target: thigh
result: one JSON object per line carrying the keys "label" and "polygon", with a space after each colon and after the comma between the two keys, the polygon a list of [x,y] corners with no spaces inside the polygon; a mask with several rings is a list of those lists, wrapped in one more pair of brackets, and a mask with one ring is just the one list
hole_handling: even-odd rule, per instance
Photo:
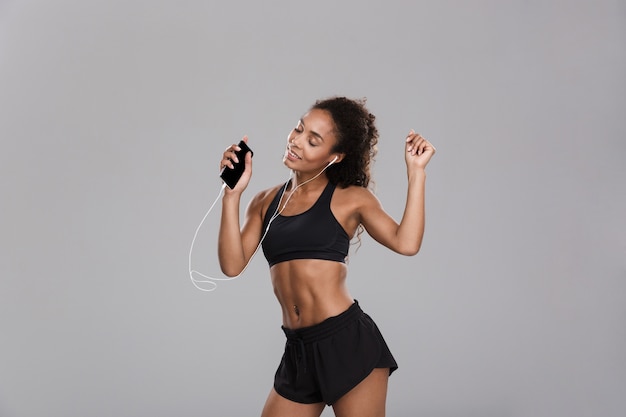
{"label": "thigh", "polygon": [[384,417],[386,401],[389,372],[389,368],[376,368],[366,378],[350,391],[333,404],[334,413],[338,417]]}
{"label": "thigh", "polygon": [[291,401],[281,396],[273,389],[272,389],[268,397],[262,413],[262,417],[292,417],[296,416],[301,417],[319,417],[324,409],[325,403],[304,404]]}

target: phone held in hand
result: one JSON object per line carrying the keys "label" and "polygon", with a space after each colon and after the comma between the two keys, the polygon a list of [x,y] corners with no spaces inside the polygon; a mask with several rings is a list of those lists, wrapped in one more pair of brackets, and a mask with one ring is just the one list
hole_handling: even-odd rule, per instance
{"label": "phone held in hand", "polygon": [[221,170],[220,177],[227,186],[231,189],[233,189],[242,175],[245,169],[245,156],[247,152],[250,152],[253,157],[253,152],[243,140],[238,143],[240,150],[235,152],[237,157],[238,161],[237,163],[233,162],[233,168],[225,167]]}

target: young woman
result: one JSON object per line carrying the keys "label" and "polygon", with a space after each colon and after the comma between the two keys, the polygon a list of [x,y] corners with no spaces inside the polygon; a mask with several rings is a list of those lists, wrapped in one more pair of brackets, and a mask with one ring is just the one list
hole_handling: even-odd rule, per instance
{"label": "young woman", "polygon": [[[424,212],[425,168],[436,149],[412,129],[404,142],[408,182],[405,211],[399,224],[384,211],[379,201],[369,189],[370,165],[375,154],[378,137],[374,116],[366,109],[364,102],[343,97],[333,97],[315,103],[288,135],[283,162],[293,173],[288,182],[260,192],[249,202],[242,227],[239,220],[240,198],[252,175],[252,157],[246,153],[244,174],[233,189],[226,188],[223,198],[218,247],[221,269],[228,276],[236,276],[243,270],[260,242],[268,262],[274,291],[282,310],[282,328],[287,338],[285,350],[261,417],[319,417],[327,403],[332,406],[336,416],[384,417],[388,377],[398,367],[376,325],[351,296],[346,286],[347,267],[346,262],[350,241],[364,230],[379,243],[400,254],[413,255],[419,251],[424,230]],[[233,167],[239,147],[233,144],[223,153],[219,168]]]}

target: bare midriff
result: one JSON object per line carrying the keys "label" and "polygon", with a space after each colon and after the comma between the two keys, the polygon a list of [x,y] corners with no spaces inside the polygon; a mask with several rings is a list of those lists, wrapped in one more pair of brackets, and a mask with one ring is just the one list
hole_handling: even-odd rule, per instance
{"label": "bare midriff", "polygon": [[345,264],[340,262],[314,259],[302,259],[278,263],[271,267],[270,271],[274,292],[281,306],[283,319],[283,326],[290,329],[306,327],[320,323],[326,319],[340,314],[349,308],[354,302],[347,289],[346,284],[347,268]]}

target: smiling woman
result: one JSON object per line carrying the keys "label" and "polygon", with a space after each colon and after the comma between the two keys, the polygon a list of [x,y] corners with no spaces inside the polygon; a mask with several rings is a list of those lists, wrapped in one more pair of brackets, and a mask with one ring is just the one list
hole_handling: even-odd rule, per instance
{"label": "smiling woman", "polygon": [[[302,117],[304,129],[319,133],[307,116],[315,98],[340,93],[367,96],[380,136],[370,186],[389,213],[400,222],[407,192],[419,195],[420,170],[411,166],[408,190],[403,152],[404,137],[413,126],[438,148],[427,168],[426,230],[419,255],[406,258],[372,241],[359,227],[351,238],[347,281],[350,296],[375,320],[400,368],[389,380],[388,416],[624,417],[624,393],[626,393],[626,31],[625,1],[0,1],[0,417],[260,416],[286,341],[279,326],[284,323],[288,330],[324,318],[328,294],[342,278],[321,267],[343,262],[311,259],[282,261],[268,268],[265,259],[253,259],[243,278],[202,294],[187,282],[186,265],[191,235],[218,188],[217,163],[230,143],[238,143],[232,132],[250,133],[254,174],[242,197],[239,218],[242,228],[224,224],[243,245],[258,240],[260,216],[272,216],[269,206],[290,175],[285,162],[300,170],[310,155],[299,137],[289,149],[303,159],[283,162],[288,138]],[[330,211],[347,235],[369,200],[362,167],[370,156],[364,152],[348,153],[358,145],[371,150],[374,134],[342,138],[319,170],[342,154],[321,176],[291,192],[308,177],[297,170],[282,196],[286,208],[270,227],[272,234],[281,220],[283,229],[305,217],[307,199],[323,177],[334,185]],[[207,217],[197,241],[194,266],[223,279],[215,264],[220,213]],[[363,113],[342,99],[322,103],[338,130],[369,128]],[[341,254],[342,232],[324,218],[308,229],[327,234],[335,247],[326,251]],[[265,243],[290,240],[305,243],[301,232],[283,233]],[[282,397],[268,405],[275,414],[289,414]],[[229,216],[240,189],[220,200]],[[318,406],[295,403],[293,417]],[[236,250],[223,266],[237,272]],[[317,273],[311,283],[304,276],[312,262]],[[339,413],[354,389],[334,403]],[[282,306],[271,295],[270,270]],[[358,176],[358,185],[340,186],[340,181]],[[251,211],[244,207],[260,191]],[[364,243],[356,254],[359,229]],[[314,369],[300,367],[300,377]]]}
{"label": "smiling woman", "polygon": [[[378,328],[350,294],[346,285],[348,252],[351,239],[364,230],[380,243],[400,254],[413,255],[420,250],[424,229],[424,206],[425,168],[436,149],[420,135],[411,130],[404,140],[408,185],[404,216],[399,224],[384,211],[379,201],[369,189],[371,163],[376,151],[378,135],[374,116],[367,109],[364,102],[342,97],[333,97],[315,103],[288,135],[283,162],[292,172],[291,180],[257,193],[248,206],[242,228],[239,221],[240,196],[252,177],[252,158],[250,153],[245,154],[245,170],[236,186],[225,190],[218,244],[220,266],[227,276],[236,276],[244,269],[260,242],[269,265],[274,292],[282,309],[282,327],[287,339],[284,354],[275,375],[274,385],[263,411],[263,416],[320,416],[326,404],[332,405],[336,415],[384,416],[388,377],[398,366]],[[232,145],[223,153],[219,168],[230,167],[239,162],[240,145]]]}

